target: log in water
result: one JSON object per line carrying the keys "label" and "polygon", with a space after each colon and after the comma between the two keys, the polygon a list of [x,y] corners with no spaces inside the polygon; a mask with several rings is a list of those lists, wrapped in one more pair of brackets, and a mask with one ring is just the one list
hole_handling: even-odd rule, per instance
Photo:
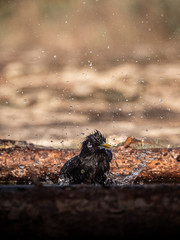
{"label": "log in water", "polygon": [[[79,154],[79,150],[67,149],[58,149],[30,146],[15,146],[13,147],[0,149],[0,178],[1,182],[14,180],[20,183],[33,181],[34,176],[41,181],[51,180],[53,183],[57,183],[59,172],[64,163],[75,155]],[[115,176],[116,178],[124,179],[122,178],[130,175],[135,177],[130,180],[141,183],[156,182],[171,183],[180,182],[180,148],[161,148],[139,149],[135,149],[120,147],[112,150],[113,152],[113,159],[111,163],[111,171]]]}

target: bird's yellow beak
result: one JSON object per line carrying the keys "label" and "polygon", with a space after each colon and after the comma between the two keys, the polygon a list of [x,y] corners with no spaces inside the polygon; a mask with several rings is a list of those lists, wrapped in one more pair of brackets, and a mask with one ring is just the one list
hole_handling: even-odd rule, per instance
{"label": "bird's yellow beak", "polygon": [[103,147],[106,149],[111,147],[111,145],[107,143],[106,143],[102,145],[104,146]]}

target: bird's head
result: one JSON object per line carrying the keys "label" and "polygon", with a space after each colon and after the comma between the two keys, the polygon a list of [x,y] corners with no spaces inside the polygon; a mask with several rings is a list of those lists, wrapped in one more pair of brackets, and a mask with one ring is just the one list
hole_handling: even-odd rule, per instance
{"label": "bird's head", "polygon": [[81,154],[82,153],[92,153],[102,151],[100,150],[105,151],[103,150],[111,147],[111,145],[107,143],[106,142],[106,138],[97,130],[92,134],[88,135],[82,144]]}

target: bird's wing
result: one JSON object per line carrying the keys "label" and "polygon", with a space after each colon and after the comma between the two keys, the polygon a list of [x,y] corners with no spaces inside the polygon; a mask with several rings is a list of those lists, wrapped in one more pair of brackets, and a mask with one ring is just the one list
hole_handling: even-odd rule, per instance
{"label": "bird's wing", "polygon": [[72,171],[79,166],[80,160],[79,154],[78,156],[76,156],[67,161],[63,166],[60,171],[60,175],[66,175]]}
{"label": "bird's wing", "polygon": [[72,184],[76,184],[84,182],[86,182],[89,180],[89,176],[91,167],[90,167],[88,163],[86,166],[86,160],[80,156],[75,156],[75,157],[66,162],[62,168],[60,172],[59,178],[62,179],[68,179],[68,181]]}

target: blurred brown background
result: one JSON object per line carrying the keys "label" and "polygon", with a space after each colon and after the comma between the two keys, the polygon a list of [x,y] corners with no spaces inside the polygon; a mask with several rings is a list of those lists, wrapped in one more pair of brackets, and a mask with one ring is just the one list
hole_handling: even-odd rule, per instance
{"label": "blurred brown background", "polygon": [[168,144],[179,145],[180,139],[180,0],[153,0],[149,1],[139,0],[128,0],[124,1],[116,0],[32,0],[0,0],[0,7],[0,138],[24,140],[38,144],[65,147],[78,147],[78,143],[83,139],[84,135],[88,134],[95,129],[99,129],[108,137],[110,142],[118,143],[127,136],[132,135],[138,138],[145,137]]}

